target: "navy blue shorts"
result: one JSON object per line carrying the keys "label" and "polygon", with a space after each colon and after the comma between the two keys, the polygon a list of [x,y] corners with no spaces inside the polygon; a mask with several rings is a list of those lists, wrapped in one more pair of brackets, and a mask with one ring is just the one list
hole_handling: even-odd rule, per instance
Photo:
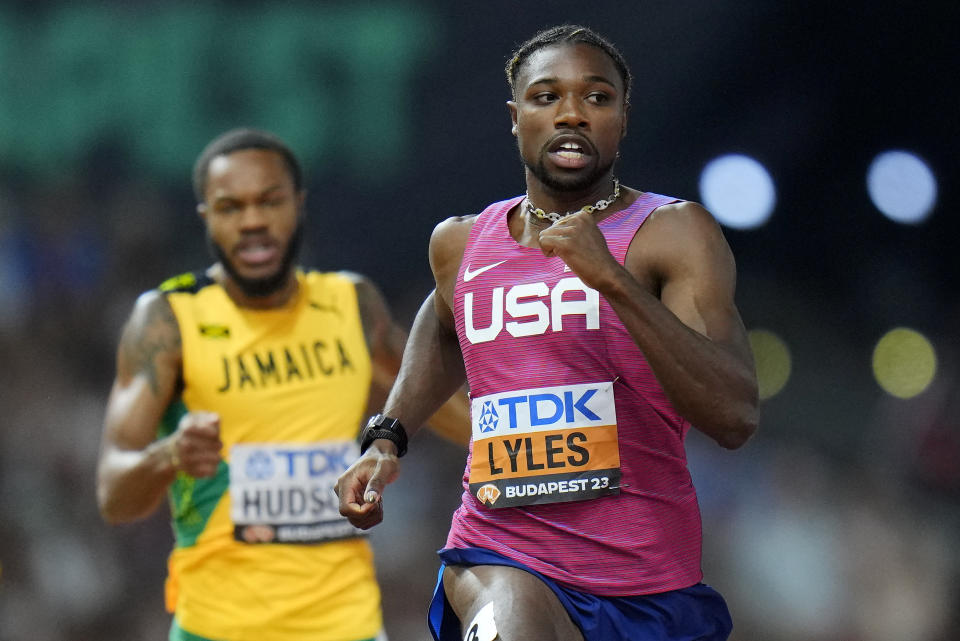
{"label": "navy blue shorts", "polygon": [[447,601],[442,582],[443,569],[448,565],[501,565],[515,567],[533,574],[551,588],[587,641],[726,641],[733,626],[723,597],[707,584],[699,583],[687,588],[656,594],[628,597],[602,597],[574,590],[559,584],[526,566],[494,552],[482,548],[448,549],[438,551],[442,562],[427,621],[435,641],[463,641],[460,622]]}

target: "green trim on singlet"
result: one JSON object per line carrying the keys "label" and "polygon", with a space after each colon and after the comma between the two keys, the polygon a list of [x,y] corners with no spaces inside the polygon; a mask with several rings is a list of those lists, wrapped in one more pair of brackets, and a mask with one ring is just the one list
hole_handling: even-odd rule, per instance
{"label": "green trim on singlet", "polygon": [[198,293],[202,288],[214,283],[213,279],[202,272],[187,272],[167,279],[160,284],[158,288],[163,293],[177,292]]}
{"label": "green trim on singlet", "polygon": [[[174,533],[176,538],[176,547],[180,548],[193,546],[205,527],[220,499],[229,488],[229,466],[221,460],[214,476],[208,478],[198,479],[180,471],[168,491],[171,508]],[[168,407],[157,429],[158,438],[167,437],[175,431],[181,418],[188,410],[182,400],[177,400]]]}
{"label": "green trim on singlet", "polygon": [[175,618],[172,623],[169,635],[169,641],[214,641],[214,640],[199,636],[186,631],[181,628]]}
{"label": "green trim on singlet", "polygon": [[[172,622],[170,632],[168,637],[169,641],[217,641],[209,638],[199,636],[189,632],[180,627],[175,618]],[[358,641],[376,641],[376,638],[367,638],[369,639],[355,640]]]}

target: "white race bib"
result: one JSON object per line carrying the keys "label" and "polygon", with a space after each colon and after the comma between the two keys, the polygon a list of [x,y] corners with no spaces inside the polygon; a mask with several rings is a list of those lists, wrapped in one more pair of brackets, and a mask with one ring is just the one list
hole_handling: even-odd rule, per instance
{"label": "white race bib", "polygon": [[590,499],[619,492],[620,468],[616,412],[612,382],[603,382],[527,389],[498,393],[472,399],[471,411],[473,438],[469,489],[480,502],[495,508]]}
{"label": "white race bib", "polygon": [[363,534],[339,514],[339,502],[333,488],[338,478],[360,454],[356,441],[324,441],[312,443],[246,443],[234,445],[230,451],[230,483],[231,515],[237,540],[249,543],[311,543],[357,536]]}

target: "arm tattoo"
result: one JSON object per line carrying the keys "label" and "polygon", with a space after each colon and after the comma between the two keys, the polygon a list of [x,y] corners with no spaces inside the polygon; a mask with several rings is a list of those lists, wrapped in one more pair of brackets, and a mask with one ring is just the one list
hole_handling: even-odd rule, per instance
{"label": "arm tattoo", "polygon": [[181,339],[178,324],[171,308],[166,300],[161,299],[150,302],[142,323],[133,320],[129,335],[124,340],[123,355],[132,373],[145,375],[155,395],[159,393],[159,373],[157,367],[157,360],[163,354],[178,351],[181,347]]}

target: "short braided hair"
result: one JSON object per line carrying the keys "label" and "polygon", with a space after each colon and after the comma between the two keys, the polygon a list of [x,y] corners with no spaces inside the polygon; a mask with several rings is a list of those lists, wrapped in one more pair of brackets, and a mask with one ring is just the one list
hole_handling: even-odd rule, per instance
{"label": "short braided hair", "polygon": [[198,203],[204,202],[209,166],[215,157],[249,149],[259,149],[277,152],[281,157],[286,165],[296,193],[302,190],[302,172],[298,160],[288,145],[272,133],[250,128],[238,128],[223,133],[208,144],[200,154],[195,163],[192,176],[194,193]]}
{"label": "short braided hair", "polygon": [[572,24],[564,24],[542,30],[521,45],[512,55],[506,65],[505,70],[512,93],[516,98],[516,88],[515,83],[521,68],[530,55],[542,48],[557,44],[586,44],[600,49],[610,57],[620,74],[624,85],[624,104],[628,103],[632,84],[632,75],[622,53],[609,41],[588,27]]}

